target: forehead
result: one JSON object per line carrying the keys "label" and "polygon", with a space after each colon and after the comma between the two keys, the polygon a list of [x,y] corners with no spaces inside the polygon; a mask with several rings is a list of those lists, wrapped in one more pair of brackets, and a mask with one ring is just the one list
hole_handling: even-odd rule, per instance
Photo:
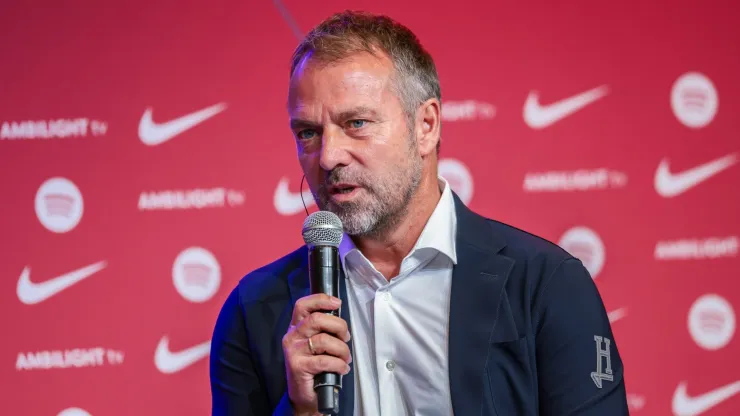
{"label": "forehead", "polygon": [[309,57],[304,59],[296,68],[290,82],[288,102],[288,109],[291,114],[309,112],[332,110],[344,107],[358,105],[386,104],[394,98],[390,86],[393,69],[391,61],[383,56],[377,56],[367,53],[358,53],[335,62],[327,63],[317,62]]}

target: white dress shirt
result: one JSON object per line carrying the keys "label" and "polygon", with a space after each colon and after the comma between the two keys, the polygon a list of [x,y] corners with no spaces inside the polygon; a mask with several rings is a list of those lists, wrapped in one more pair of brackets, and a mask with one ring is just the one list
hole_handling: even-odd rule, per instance
{"label": "white dress shirt", "polygon": [[346,275],[348,302],[351,317],[355,392],[354,414],[358,416],[448,416],[453,414],[452,410],[448,371],[448,335],[450,294],[453,263],[457,262],[455,246],[456,226],[455,206],[449,185],[442,177],[438,178],[443,194],[414,247],[401,263],[400,274],[388,282],[355,246],[346,234],[338,250]]}

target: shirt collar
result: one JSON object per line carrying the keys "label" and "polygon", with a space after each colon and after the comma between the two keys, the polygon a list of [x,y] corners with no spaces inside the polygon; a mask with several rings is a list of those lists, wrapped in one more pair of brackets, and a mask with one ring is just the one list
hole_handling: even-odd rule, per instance
{"label": "shirt collar", "polygon": [[[454,199],[448,182],[442,177],[438,175],[438,180],[442,193],[437,205],[427,222],[419,238],[407,257],[412,255],[416,251],[423,248],[431,248],[446,255],[455,264],[457,264],[456,249],[456,220]],[[361,254],[350,237],[345,233],[340,244],[339,249],[340,258],[346,271],[346,259],[347,255],[353,252]]]}

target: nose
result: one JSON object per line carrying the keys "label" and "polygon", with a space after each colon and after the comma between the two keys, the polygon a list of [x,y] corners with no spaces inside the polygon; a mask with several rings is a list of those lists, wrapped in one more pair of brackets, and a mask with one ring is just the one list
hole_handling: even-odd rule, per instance
{"label": "nose", "polygon": [[322,138],[322,145],[320,155],[320,164],[323,170],[329,172],[337,167],[349,165],[352,156],[348,153],[349,139],[343,133],[341,129],[328,128],[324,130]]}

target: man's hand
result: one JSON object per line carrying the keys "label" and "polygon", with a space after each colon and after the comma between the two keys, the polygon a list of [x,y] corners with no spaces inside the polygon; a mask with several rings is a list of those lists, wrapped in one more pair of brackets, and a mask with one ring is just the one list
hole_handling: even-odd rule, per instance
{"label": "man's hand", "polygon": [[[314,376],[323,372],[331,372],[346,375],[350,370],[351,355],[347,343],[350,338],[346,321],[340,318],[319,311],[337,310],[342,303],[339,299],[323,294],[314,294],[299,299],[295,305],[290,326],[282,341],[288,386],[288,394],[296,415],[319,415],[317,398],[313,388]],[[312,353],[309,343],[314,347]]]}

